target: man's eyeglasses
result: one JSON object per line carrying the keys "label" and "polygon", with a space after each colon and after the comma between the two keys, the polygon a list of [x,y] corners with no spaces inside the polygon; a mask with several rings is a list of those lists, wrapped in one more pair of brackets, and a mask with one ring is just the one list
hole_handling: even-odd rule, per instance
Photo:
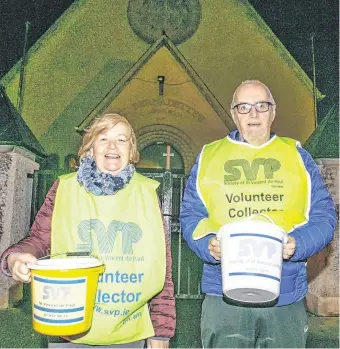
{"label": "man's eyeglasses", "polygon": [[274,105],[270,102],[261,101],[253,104],[247,103],[241,103],[234,106],[233,107],[232,109],[237,108],[238,113],[243,114],[248,114],[251,110],[253,106],[254,106],[257,112],[261,113],[266,112],[268,111],[270,106],[272,106]]}

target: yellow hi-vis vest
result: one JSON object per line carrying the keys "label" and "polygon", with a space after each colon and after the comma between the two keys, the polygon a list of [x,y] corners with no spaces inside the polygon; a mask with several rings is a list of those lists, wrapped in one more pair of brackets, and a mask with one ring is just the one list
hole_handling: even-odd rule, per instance
{"label": "yellow hi-vis vest", "polygon": [[73,251],[89,251],[105,263],[105,271],[99,278],[91,329],[87,334],[66,338],[72,342],[93,345],[104,345],[128,343],[154,336],[154,331],[151,321],[147,302],[163,289],[165,280],[166,260],[164,229],[158,200],[156,192],[159,183],[135,173],[127,186],[114,195],[98,196],[88,193],[79,185],[75,173],[60,177],[52,219],[51,254],[63,253]]}
{"label": "yellow hi-vis vest", "polygon": [[198,239],[217,231],[225,224],[246,219],[253,219],[264,215],[271,221],[289,233],[296,227],[308,222],[310,203],[310,196],[311,188],[309,175],[305,168],[302,158],[296,148],[298,142],[292,139],[274,136],[267,142],[261,146],[253,146],[247,143],[235,141],[227,137],[204,146],[199,162],[197,178],[197,191],[208,212],[208,217],[200,222],[193,233],[193,238]]}

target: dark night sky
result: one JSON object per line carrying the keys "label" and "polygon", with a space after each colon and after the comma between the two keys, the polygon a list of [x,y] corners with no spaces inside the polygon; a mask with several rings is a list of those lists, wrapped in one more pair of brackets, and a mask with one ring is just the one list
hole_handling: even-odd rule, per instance
{"label": "dark night sky", "polygon": [[[339,102],[339,79],[338,75],[339,49],[339,5],[338,0],[249,0],[249,1],[276,35],[282,42],[312,80],[313,75],[312,64],[311,33],[315,35],[316,82],[320,91],[328,97],[319,103],[319,115],[323,116],[330,106]],[[68,7],[74,1],[70,0],[0,0],[0,78],[22,57],[25,26],[25,21],[30,21],[31,25],[29,40],[29,48]]]}

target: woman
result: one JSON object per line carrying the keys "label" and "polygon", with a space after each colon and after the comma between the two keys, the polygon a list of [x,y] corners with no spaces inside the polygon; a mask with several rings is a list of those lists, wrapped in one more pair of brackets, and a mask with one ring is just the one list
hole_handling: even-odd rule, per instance
{"label": "woman", "polygon": [[[134,131],[128,121],[118,114],[106,114],[95,120],[86,132],[78,154],[81,162],[77,172],[62,176],[53,185],[47,195],[44,203],[37,215],[29,236],[6,250],[1,257],[1,267],[4,273],[13,277],[15,281],[30,282],[30,271],[27,267],[26,263],[36,263],[39,257],[74,251],[89,251],[105,262],[105,272],[99,279],[95,308],[91,329],[86,333],[68,338],[63,346],[72,347],[85,345],[143,347],[145,338],[149,347],[168,348],[170,338],[174,335],[175,321],[175,307],[171,269],[171,258],[156,192],[159,183],[136,173],[134,164],[138,162],[139,158]],[[113,311],[119,312],[119,316],[112,316]]]}

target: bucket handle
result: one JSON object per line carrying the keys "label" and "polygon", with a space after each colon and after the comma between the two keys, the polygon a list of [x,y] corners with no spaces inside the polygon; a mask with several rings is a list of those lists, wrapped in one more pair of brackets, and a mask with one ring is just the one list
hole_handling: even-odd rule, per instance
{"label": "bucket handle", "polygon": [[[273,220],[269,217],[266,215],[262,213],[257,213],[259,214],[255,214],[258,215],[262,216],[267,219],[270,223],[275,224]],[[250,220],[256,215],[254,214],[253,214],[249,216],[248,215],[247,220]]]}
{"label": "bucket handle", "polygon": [[[287,244],[288,240],[288,234],[282,229],[281,229],[283,233],[283,244]],[[268,219],[268,221],[275,225],[275,223],[271,218],[266,215],[262,213],[258,213],[260,214],[256,214],[256,215],[260,215],[267,219]],[[254,213],[253,215],[247,217],[247,220],[251,220],[255,215]]]}
{"label": "bucket handle", "polygon": [[50,255],[51,254],[38,258],[38,260],[40,260],[47,259],[53,257],[59,256],[66,255],[67,257],[90,256],[90,252],[67,252],[63,253],[58,253]]}

